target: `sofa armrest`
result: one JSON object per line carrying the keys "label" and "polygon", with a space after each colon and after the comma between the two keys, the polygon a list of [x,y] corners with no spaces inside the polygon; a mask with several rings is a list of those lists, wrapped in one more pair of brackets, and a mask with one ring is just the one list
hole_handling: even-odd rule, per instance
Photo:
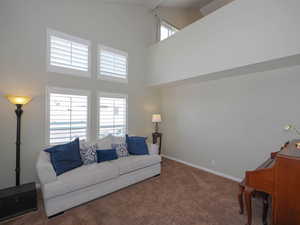
{"label": "sofa armrest", "polygon": [[36,165],[37,174],[41,185],[44,185],[53,182],[57,180],[57,177],[53,167],[51,163],[49,153],[47,153],[43,151],[41,151],[38,158]]}
{"label": "sofa armrest", "polygon": [[147,143],[150,156],[151,155],[158,155],[159,151],[159,146],[156,144]]}

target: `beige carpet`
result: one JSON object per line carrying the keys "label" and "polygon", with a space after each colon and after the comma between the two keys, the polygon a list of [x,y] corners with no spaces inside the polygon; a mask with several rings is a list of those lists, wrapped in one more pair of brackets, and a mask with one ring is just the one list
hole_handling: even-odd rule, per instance
{"label": "beige carpet", "polygon": [[[97,225],[246,225],[246,217],[238,214],[239,209],[237,199],[238,187],[237,183],[179,163],[169,160],[164,159],[163,163],[161,176],[152,178],[78,207],[67,211],[63,214],[52,219],[48,220],[43,210],[42,201],[39,201],[39,210],[14,219],[2,224],[9,225]],[[254,220],[253,225],[261,225],[261,211],[262,203],[261,199],[257,198],[254,201]]]}

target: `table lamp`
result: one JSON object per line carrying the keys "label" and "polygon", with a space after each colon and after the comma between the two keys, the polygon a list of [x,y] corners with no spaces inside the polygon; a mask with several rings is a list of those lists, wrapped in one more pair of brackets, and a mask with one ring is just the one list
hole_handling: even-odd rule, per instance
{"label": "table lamp", "polygon": [[158,133],[159,129],[159,123],[163,122],[162,121],[161,116],[160,114],[153,114],[152,117],[152,122],[155,123],[155,133]]}

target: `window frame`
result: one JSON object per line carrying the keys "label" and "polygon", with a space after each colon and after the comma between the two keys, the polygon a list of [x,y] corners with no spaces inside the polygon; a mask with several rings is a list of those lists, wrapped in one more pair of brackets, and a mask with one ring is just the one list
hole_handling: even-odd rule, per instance
{"label": "window frame", "polygon": [[50,141],[50,94],[53,93],[57,94],[76,95],[87,96],[87,122],[86,141],[88,142],[90,141],[91,129],[91,91],[82,89],[72,89],[59,87],[47,86],[46,88],[45,115],[45,123],[46,121],[45,130],[45,142],[46,146],[54,146],[58,144],[51,144]]}
{"label": "window frame", "polygon": [[[129,74],[128,71],[129,71],[128,67],[129,63],[128,64],[129,58],[129,56],[127,52],[117,49],[105,45],[99,44],[98,43],[97,54],[97,79],[108,81],[118,82],[123,83],[128,83],[128,78]],[[126,57],[126,78],[115,77],[111,76],[103,75],[101,74],[100,65],[100,59],[101,61],[100,53],[102,49],[104,49],[115,53]]]}
{"label": "window frame", "polygon": [[[91,41],[83,39],[58,31],[48,28],[47,29],[47,57],[46,56],[47,63],[46,61],[47,68],[47,72],[64,74],[69,75],[77,76],[85,78],[91,78],[91,63],[92,59],[91,56],[91,52],[92,48]],[[51,65],[50,61],[51,59],[51,36],[55,36],[59,38],[65,39],[72,42],[76,42],[80,44],[87,45],[88,47],[88,71],[83,71],[70,68],[61,67],[59,66]]]}
{"label": "window frame", "polygon": [[[159,34],[158,37],[159,42],[169,39],[170,37],[176,34],[179,30],[178,28],[164,20],[159,20],[158,33]],[[164,26],[168,29],[170,30],[174,30],[176,32],[172,35],[171,35],[164,39],[161,39],[161,27]]]}
{"label": "window frame", "polygon": [[103,139],[101,138],[100,137],[100,99],[101,97],[114,98],[125,98],[126,100],[126,115],[125,120],[126,118],[125,129],[125,136],[128,132],[128,99],[128,95],[126,94],[119,93],[103,92],[99,91],[97,94],[97,127],[96,136],[97,140]]}

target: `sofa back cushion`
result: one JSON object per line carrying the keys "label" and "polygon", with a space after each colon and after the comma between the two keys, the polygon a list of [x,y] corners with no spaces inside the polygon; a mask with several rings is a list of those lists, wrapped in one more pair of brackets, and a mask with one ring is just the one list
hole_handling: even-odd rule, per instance
{"label": "sofa back cushion", "polygon": [[81,158],[79,147],[79,138],[76,138],[75,140],[69,143],[60,145],[54,146],[45,150],[45,152],[51,153],[50,154],[50,159],[57,176],[58,176],[66,172],[81,166],[83,164]]}
{"label": "sofa back cushion", "polygon": [[148,148],[149,152],[149,155],[158,155],[159,153],[159,148],[158,144],[155,144],[147,143]]}
{"label": "sofa back cushion", "polygon": [[103,150],[107,149],[111,149],[111,145],[113,142],[113,136],[111,135],[109,135],[96,141],[97,148],[98,150],[102,149]]}
{"label": "sofa back cushion", "polygon": [[112,144],[121,144],[126,143],[126,141],[125,136],[112,136]]}
{"label": "sofa back cushion", "polygon": [[130,136],[126,135],[126,142],[128,150],[129,153],[133,155],[145,155],[149,154],[148,147],[146,141],[147,137]]}
{"label": "sofa back cushion", "polygon": [[97,162],[99,163],[107,161],[109,161],[113,160],[118,159],[117,152],[116,154],[116,149],[108,149],[106,150],[99,150],[95,151],[97,152]]}

